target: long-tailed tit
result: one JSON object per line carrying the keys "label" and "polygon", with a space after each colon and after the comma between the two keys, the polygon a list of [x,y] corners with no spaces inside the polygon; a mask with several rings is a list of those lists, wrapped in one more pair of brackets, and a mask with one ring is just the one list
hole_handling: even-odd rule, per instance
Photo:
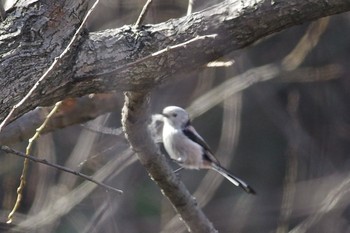
{"label": "long-tailed tit", "polygon": [[219,173],[235,185],[240,187],[248,193],[255,194],[255,191],[250,186],[240,179],[231,174],[224,168],[220,164],[213,154],[210,148],[200,135],[199,135],[191,124],[189,114],[182,108],[175,106],[169,106],[164,108],[162,114],[164,117],[164,123],[162,136],[164,146],[170,157],[181,165],[182,167],[192,169],[212,169]]}

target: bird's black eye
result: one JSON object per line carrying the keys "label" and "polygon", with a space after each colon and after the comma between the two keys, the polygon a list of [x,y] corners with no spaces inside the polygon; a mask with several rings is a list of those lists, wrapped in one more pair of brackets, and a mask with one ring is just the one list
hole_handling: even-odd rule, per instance
{"label": "bird's black eye", "polygon": [[175,113],[172,114],[173,117],[177,117],[177,114]]}

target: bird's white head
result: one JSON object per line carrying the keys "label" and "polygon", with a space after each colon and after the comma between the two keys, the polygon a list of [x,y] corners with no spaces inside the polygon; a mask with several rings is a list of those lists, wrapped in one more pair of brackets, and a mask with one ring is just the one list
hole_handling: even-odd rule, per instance
{"label": "bird's white head", "polygon": [[175,128],[182,128],[186,126],[189,122],[189,114],[183,109],[179,107],[175,106],[167,106],[169,107],[164,108],[162,112],[162,114],[164,117],[164,121],[169,124]]}

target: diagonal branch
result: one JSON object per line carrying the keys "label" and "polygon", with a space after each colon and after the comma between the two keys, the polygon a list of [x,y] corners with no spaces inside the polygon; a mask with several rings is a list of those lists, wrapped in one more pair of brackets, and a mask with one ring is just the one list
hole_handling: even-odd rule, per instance
{"label": "diagonal branch", "polygon": [[147,0],[147,1],[142,9],[142,10],[134,26],[136,28],[140,28],[146,16],[147,12],[149,9],[150,5],[152,2],[152,0]]}
{"label": "diagonal branch", "polygon": [[147,129],[147,122],[149,115],[149,92],[127,92],[125,95],[125,104],[123,108],[122,122],[125,134],[133,149],[137,154],[140,161],[147,170],[152,179],[156,182],[161,189],[163,194],[167,197],[188,228],[190,232],[199,233],[208,233],[217,232],[210,221],[206,217],[182,182],[178,179],[166,161],[165,157],[161,155],[155,144],[152,140]]}

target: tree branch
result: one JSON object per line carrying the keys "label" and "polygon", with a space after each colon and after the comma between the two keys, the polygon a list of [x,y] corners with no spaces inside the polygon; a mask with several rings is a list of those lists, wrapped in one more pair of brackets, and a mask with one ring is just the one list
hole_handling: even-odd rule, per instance
{"label": "tree branch", "polygon": [[80,177],[84,179],[92,182],[106,189],[106,190],[115,192],[119,194],[123,194],[123,191],[110,186],[100,182],[96,180],[91,177],[81,173],[60,165],[51,163],[44,159],[40,159],[30,155],[26,155],[26,154],[15,150],[7,146],[4,146],[0,145],[0,150],[4,151],[4,152],[13,154],[21,157],[26,158],[35,162],[43,164],[63,171]]}
{"label": "tree branch", "polygon": [[[335,0],[331,1],[309,0],[276,1],[272,4],[269,0],[244,1],[245,5],[240,1],[228,0],[216,5],[182,18],[170,20],[160,24],[144,26],[137,30],[128,25],[121,28],[91,33],[73,47],[72,51],[51,76],[42,82],[40,87],[24,105],[14,114],[14,119],[37,106],[51,105],[64,98],[80,96],[89,93],[104,92],[110,90],[137,91],[152,87],[202,67],[208,62],[216,59],[232,51],[246,46],[268,35],[286,28],[322,17],[350,10],[350,2],[346,0]],[[85,14],[86,8],[86,1],[67,1],[60,0],[53,2],[32,1],[25,6],[19,5],[15,6],[16,11],[9,11],[6,20],[6,27],[0,33],[1,42],[0,47],[0,63],[3,68],[0,77],[0,85],[2,89],[0,93],[0,121],[4,118],[12,106],[25,95],[36,80],[47,67],[50,62],[63,51],[64,46],[73,34],[80,22],[79,17]],[[185,42],[197,35],[207,35],[216,33],[218,38],[198,41],[180,50],[175,50],[133,65],[126,65],[165,48]],[[24,26],[29,24],[33,25],[31,30]],[[116,67],[125,67],[125,70],[116,70]]]}
{"label": "tree branch", "polygon": [[180,215],[190,232],[198,233],[213,232],[217,232],[210,221],[206,217],[198,206],[196,202],[185,187],[183,183],[178,179],[167,163],[165,157],[160,154],[158,149],[151,138],[147,129],[147,122],[149,115],[149,92],[127,92],[125,95],[125,104],[123,108],[123,117],[122,121],[125,134],[133,149],[137,154],[141,163],[147,170],[153,181],[155,181],[162,190],[163,194],[169,199],[176,211]]}
{"label": "tree branch", "polygon": [[99,2],[99,0],[96,0],[89,11],[87,13],[79,26],[70,40],[68,44],[60,55],[54,59],[53,63],[50,66],[44,73],[35,83],[31,88],[26,94],[19,102],[12,106],[11,110],[5,118],[0,124],[0,133],[4,127],[11,119],[16,109],[20,108],[31,96],[39,87],[44,80],[53,73],[65,57],[70,51],[72,49],[73,45],[78,39],[80,35],[85,27],[85,24],[87,20]]}

